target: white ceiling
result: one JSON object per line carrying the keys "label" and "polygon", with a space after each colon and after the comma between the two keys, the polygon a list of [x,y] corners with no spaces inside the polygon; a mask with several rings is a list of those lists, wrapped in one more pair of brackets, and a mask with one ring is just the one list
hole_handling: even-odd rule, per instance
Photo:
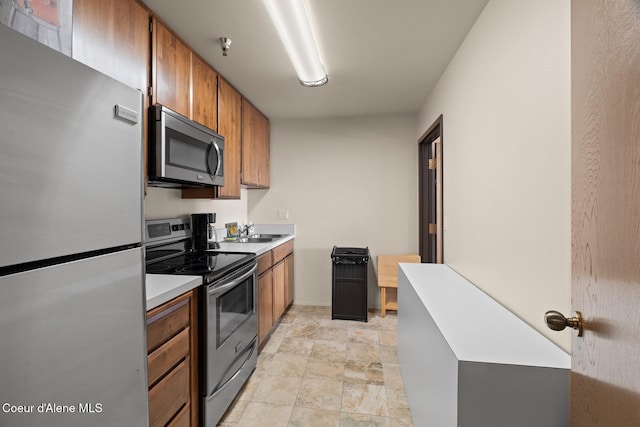
{"label": "white ceiling", "polygon": [[[417,112],[486,4],[489,0],[307,0],[320,54],[329,78],[328,85],[315,88],[302,87],[261,0],[143,0],[157,15],[245,96],[270,118],[328,117]],[[233,40],[227,57],[223,56],[218,39],[224,36]]]}

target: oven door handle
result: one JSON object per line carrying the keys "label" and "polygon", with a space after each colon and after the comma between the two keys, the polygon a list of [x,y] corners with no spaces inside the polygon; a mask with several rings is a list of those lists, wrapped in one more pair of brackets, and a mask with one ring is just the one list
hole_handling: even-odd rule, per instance
{"label": "oven door handle", "polygon": [[232,280],[232,281],[221,286],[213,286],[209,288],[209,295],[211,296],[219,294],[225,292],[225,291],[234,287],[241,283],[246,279],[252,275],[257,269],[257,264],[255,264],[250,270],[243,274],[239,277]]}

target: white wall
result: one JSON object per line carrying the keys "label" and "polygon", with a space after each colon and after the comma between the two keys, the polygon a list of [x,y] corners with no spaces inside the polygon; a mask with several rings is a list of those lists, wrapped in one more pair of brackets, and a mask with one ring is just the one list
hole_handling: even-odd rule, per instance
{"label": "white wall", "polygon": [[570,314],[570,4],[568,0],[491,0],[488,4],[419,113],[418,136],[422,135],[439,115],[443,113],[444,213],[448,218],[448,230],[444,235],[445,262],[468,279],[566,350],[570,352],[570,332],[559,333],[548,330],[543,321],[543,313],[551,308]]}
{"label": "white wall", "polygon": [[[331,253],[333,246],[369,247],[371,253],[369,289],[369,307],[379,306],[379,297],[374,270],[376,255],[384,253],[396,254],[417,252],[417,148],[415,115],[400,116],[324,119],[271,120],[271,190],[249,190],[249,218],[257,223],[294,223],[296,227],[295,254],[295,304],[331,306]],[[289,210],[289,220],[278,220],[278,210]]]}
{"label": "white wall", "polygon": [[247,222],[247,189],[241,189],[241,200],[218,200],[196,199],[181,199],[181,190],[159,188],[155,187],[148,187],[145,199],[145,219],[160,219],[187,216],[193,213],[197,213],[216,212],[216,228],[224,228],[225,222]]}

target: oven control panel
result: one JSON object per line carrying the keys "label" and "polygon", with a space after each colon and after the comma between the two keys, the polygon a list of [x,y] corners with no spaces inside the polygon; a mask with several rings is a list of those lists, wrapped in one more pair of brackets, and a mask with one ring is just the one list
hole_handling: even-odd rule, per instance
{"label": "oven control panel", "polygon": [[182,238],[191,236],[191,226],[189,217],[184,217],[180,218],[176,218],[156,220],[151,220],[145,221],[145,243],[154,243],[166,240]]}

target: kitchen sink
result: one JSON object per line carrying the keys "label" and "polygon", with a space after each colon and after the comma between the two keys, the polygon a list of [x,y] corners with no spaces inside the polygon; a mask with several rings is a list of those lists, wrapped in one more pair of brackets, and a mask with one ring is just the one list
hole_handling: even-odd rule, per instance
{"label": "kitchen sink", "polygon": [[230,241],[232,242],[241,243],[259,243],[270,242],[275,239],[273,238],[257,237],[247,237],[243,238],[239,238],[235,240]]}
{"label": "kitchen sink", "polygon": [[265,243],[273,241],[279,239],[285,235],[279,234],[257,234],[246,237],[239,238],[235,240],[226,241],[230,243],[236,242],[234,243]]}

